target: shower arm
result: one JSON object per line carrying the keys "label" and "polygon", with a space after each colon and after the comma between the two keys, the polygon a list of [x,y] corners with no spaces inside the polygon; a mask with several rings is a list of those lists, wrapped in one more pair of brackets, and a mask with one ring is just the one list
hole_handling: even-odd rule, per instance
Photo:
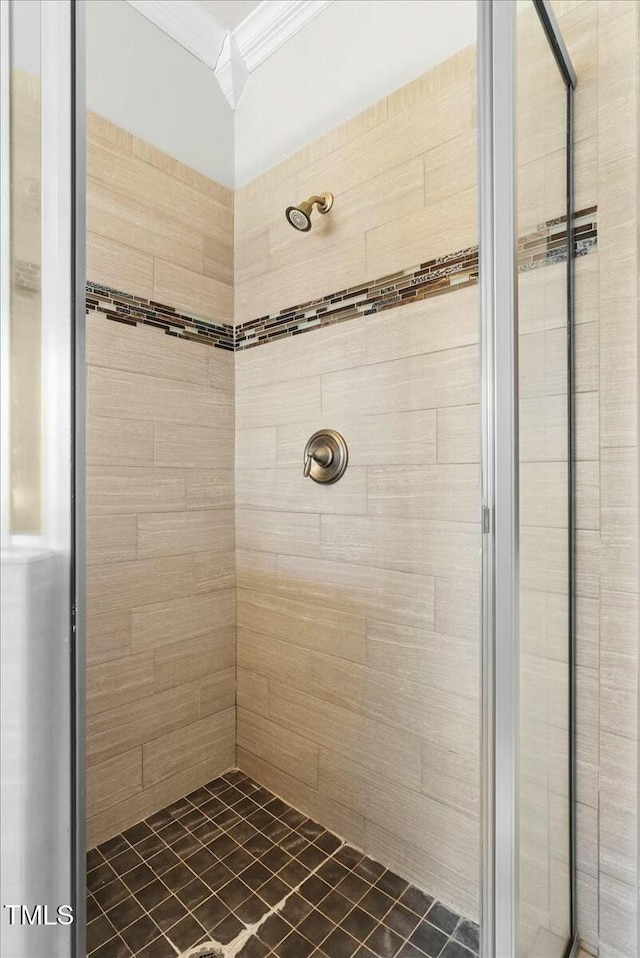
{"label": "shower arm", "polygon": [[311,207],[316,206],[321,213],[326,213],[332,204],[328,200],[327,193],[322,195],[313,195],[306,201]]}

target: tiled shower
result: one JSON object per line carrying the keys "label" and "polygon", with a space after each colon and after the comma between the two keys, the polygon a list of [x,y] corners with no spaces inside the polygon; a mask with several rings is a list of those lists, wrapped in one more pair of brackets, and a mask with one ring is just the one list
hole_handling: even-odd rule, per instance
{"label": "tiled shower", "polygon": [[[207,942],[203,955],[293,958],[473,958],[479,947],[481,839],[480,589],[481,579],[476,67],[476,46],[464,49],[233,191],[95,113],[87,115],[87,675],[88,955],[94,958],[169,958]],[[624,478],[634,469],[621,396],[620,355],[603,332],[619,305],[611,280],[623,201],[615,181],[632,167],[630,148],[602,130],[595,105],[629,99],[614,65],[632,52],[634,4],[561,1],[554,6],[579,74],[576,128],[578,627],[578,912],[583,942],[604,958],[630,955],[631,921],[615,902],[627,895],[635,859],[617,829],[634,796],[615,794],[616,763],[631,741],[624,672],[613,634],[635,597],[635,583],[615,571],[627,556]],[[562,854],[536,855],[539,840],[558,849],[565,824],[553,786],[554,737],[564,720],[553,713],[553,683],[567,678],[555,645],[567,599],[550,584],[563,562],[554,468],[565,454],[559,383],[566,362],[559,330],[568,232],[562,193],[554,185],[559,142],[538,136],[544,103],[535,108],[535,56],[523,90],[518,262],[521,305],[523,488],[522,592],[525,702],[549,698],[537,768],[524,770],[538,784],[522,828],[527,847],[523,883],[527,933],[559,926],[567,864]],[[322,486],[303,476],[303,452],[310,435],[335,428],[348,442],[349,466],[337,484]],[[286,224],[284,208],[317,189],[334,191],[335,207],[303,236]]]}

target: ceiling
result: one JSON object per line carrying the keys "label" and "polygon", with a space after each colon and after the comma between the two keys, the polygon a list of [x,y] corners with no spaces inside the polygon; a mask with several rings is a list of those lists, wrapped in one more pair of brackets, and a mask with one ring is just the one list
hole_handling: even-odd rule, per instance
{"label": "ceiling", "polygon": [[261,0],[198,0],[198,2],[226,28],[232,30],[237,26],[260,4]]}

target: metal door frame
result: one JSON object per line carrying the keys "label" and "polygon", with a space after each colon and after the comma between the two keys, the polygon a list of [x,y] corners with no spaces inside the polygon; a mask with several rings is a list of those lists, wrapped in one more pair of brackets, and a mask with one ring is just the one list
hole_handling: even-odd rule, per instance
{"label": "metal door frame", "polygon": [[[518,896],[517,746],[518,742],[518,592],[519,570],[518,514],[518,338],[516,196],[516,3],[502,0],[478,0],[478,86],[479,256],[480,270],[483,552],[482,645],[482,858],[481,951],[482,958],[514,958]],[[569,756],[571,937],[566,956],[578,954],[575,872],[575,497],[574,355],[573,114],[576,75],[548,0],[532,0],[565,85],[567,100],[567,272],[568,416],[569,682],[570,735]]]}

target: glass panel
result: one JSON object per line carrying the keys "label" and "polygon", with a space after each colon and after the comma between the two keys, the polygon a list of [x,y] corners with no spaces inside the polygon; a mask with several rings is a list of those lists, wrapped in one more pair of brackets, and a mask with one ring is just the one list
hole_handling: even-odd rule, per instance
{"label": "glass panel", "polygon": [[568,559],[567,280],[566,88],[534,6],[528,1],[520,4],[517,20],[517,177],[519,408],[519,741],[518,748],[519,906],[517,924],[517,955],[526,958],[563,956],[570,930],[570,893],[568,599]]}
{"label": "glass panel", "polygon": [[2,713],[1,824],[2,870],[1,955],[49,958],[71,954],[71,852],[72,842],[70,682],[71,451],[71,330],[70,249],[69,83],[70,5],[25,1],[3,4],[0,61],[2,65],[2,405],[2,564],[0,673]]}

